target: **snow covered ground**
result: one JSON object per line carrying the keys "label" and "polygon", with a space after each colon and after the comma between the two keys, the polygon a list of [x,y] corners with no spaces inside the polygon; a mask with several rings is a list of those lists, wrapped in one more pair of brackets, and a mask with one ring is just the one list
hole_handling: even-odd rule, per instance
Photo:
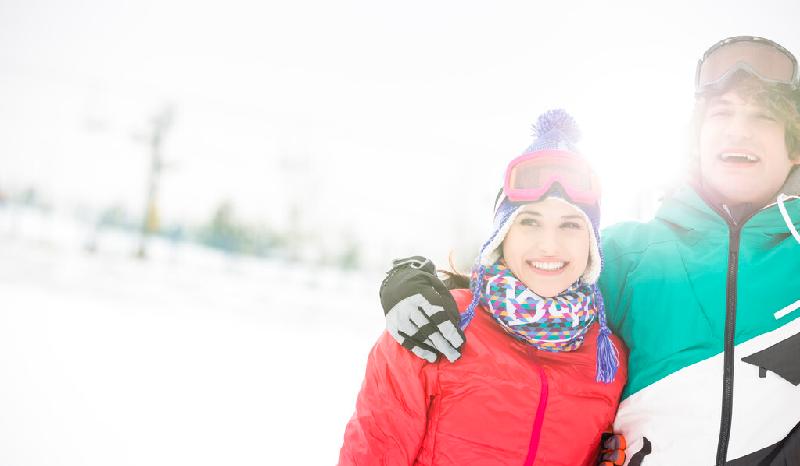
{"label": "snow covered ground", "polygon": [[379,273],[351,273],[246,259],[234,259],[194,246],[153,242],[151,260],[141,261],[132,258],[133,241],[127,234],[102,233],[97,253],[89,254],[82,247],[89,233],[78,223],[28,212],[11,212],[0,207],[0,466],[85,465],[320,465],[336,463],[345,424],[352,412],[368,351],[383,326],[377,295]]}

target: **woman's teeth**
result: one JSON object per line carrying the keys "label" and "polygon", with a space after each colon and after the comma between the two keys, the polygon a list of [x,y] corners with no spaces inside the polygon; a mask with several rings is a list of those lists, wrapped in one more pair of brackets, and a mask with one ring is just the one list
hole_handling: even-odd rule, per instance
{"label": "woman's teeth", "polygon": [[534,268],[547,271],[552,271],[561,269],[565,267],[566,262],[546,262],[532,261],[528,263]]}

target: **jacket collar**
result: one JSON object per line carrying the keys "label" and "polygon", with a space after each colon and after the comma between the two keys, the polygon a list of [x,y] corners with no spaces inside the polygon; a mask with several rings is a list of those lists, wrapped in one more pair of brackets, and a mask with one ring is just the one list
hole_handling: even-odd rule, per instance
{"label": "jacket collar", "polygon": [[790,172],[788,177],[781,190],[785,194],[788,196],[800,196],[800,168],[796,167]]}
{"label": "jacket collar", "polygon": [[[727,232],[728,222],[710,205],[710,201],[700,194],[697,189],[687,182],[674,191],[670,196],[665,199],[656,214],[656,218],[679,226],[685,229],[711,233],[721,229]],[[748,229],[755,228],[766,234],[787,233],[787,226],[775,202],[773,202],[755,213],[746,223]],[[797,191],[791,191],[795,197],[786,201],[785,206],[795,228],[800,228],[800,200]],[[800,183],[800,171],[796,170],[790,176],[792,183],[796,182]],[[787,186],[791,183],[787,178]]]}

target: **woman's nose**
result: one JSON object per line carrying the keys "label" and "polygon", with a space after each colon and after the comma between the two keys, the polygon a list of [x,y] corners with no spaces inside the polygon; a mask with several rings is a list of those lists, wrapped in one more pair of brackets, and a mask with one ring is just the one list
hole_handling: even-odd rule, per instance
{"label": "woman's nose", "polygon": [[558,251],[558,232],[554,230],[552,231],[543,231],[539,238],[537,245],[539,253],[543,255],[555,255]]}

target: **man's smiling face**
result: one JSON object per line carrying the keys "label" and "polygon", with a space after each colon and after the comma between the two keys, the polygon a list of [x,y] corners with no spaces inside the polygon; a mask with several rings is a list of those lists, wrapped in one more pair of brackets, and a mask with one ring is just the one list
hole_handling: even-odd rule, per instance
{"label": "man's smiling face", "polygon": [[731,205],[746,203],[762,205],[772,200],[785,181],[792,167],[800,160],[790,160],[785,141],[785,124],[777,119],[766,109],[757,103],[743,98],[733,90],[709,100],[700,129],[699,146],[701,182],[705,189],[725,203]]}

